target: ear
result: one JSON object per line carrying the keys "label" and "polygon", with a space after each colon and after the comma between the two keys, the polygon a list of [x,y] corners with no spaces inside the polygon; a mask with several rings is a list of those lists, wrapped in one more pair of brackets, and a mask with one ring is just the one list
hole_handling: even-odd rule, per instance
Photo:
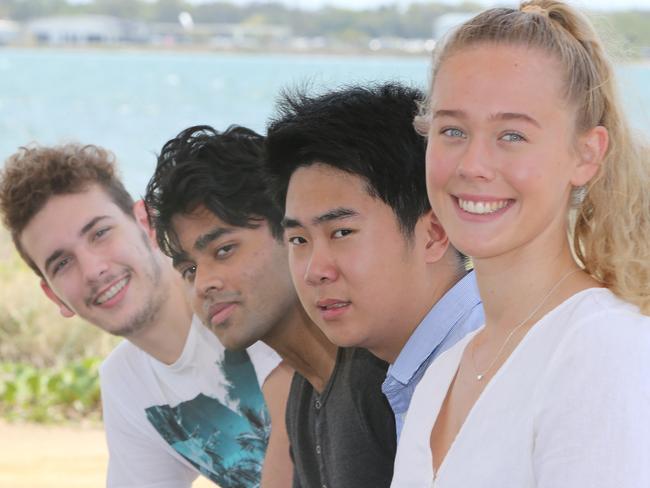
{"label": "ear", "polygon": [[606,128],[602,126],[597,126],[589,130],[579,137],[578,146],[578,154],[579,160],[578,164],[575,168],[574,173],[571,179],[571,184],[577,187],[585,185],[594,178],[602,166],[603,161],[609,142],[608,132]]}
{"label": "ear", "polygon": [[145,202],[141,199],[134,203],[133,207],[133,211],[135,219],[138,224],[143,230],[148,237],[151,243],[155,247],[157,247],[157,242],[155,236],[155,232],[150,224],[149,217]]}
{"label": "ear", "polygon": [[40,283],[42,289],[47,297],[59,307],[60,312],[63,317],[68,318],[73,317],[75,314],[54,292],[43,278]]}
{"label": "ear", "polygon": [[430,210],[422,218],[426,227],[425,263],[431,264],[439,261],[444,255],[449,247],[449,240],[445,231],[432,210]]}

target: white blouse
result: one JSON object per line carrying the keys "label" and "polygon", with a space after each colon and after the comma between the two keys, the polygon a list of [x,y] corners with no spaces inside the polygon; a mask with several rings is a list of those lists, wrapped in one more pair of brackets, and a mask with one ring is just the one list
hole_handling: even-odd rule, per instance
{"label": "white blouse", "polygon": [[616,297],[608,289],[592,288],[578,293],[547,314],[531,329],[487,385],[468,415],[437,472],[433,471],[430,435],[465,348],[475,333],[470,334],[436,359],[428,369],[415,391],[398,447],[392,488],[533,488],[650,488],[650,318],[640,314],[636,308]]}

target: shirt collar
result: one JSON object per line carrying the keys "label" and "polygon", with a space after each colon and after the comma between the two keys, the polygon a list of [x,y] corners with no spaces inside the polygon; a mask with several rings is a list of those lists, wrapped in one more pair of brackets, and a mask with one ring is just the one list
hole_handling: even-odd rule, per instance
{"label": "shirt collar", "polygon": [[478,287],[474,272],[470,272],[449,290],[443,296],[431,309],[416,328],[400,352],[396,360],[389,368],[388,374],[401,383],[407,384],[421,365],[445,339],[450,332],[461,320],[464,316],[481,303]]}

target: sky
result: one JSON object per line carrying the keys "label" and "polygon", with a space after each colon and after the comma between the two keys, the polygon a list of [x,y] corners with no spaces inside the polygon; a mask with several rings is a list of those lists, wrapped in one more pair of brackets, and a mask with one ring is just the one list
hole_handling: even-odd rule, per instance
{"label": "sky", "polygon": [[[397,4],[401,6],[408,6],[414,0],[278,0],[287,5],[293,7],[307,9],[315,9],[327,5],[350,8],[356,8],[360,9],[377,7],[383,5]],[[618,10],[635,8],[637,9],[650,10],[650,0],[569,0],[569,2],[580,8],[588,9],[609,10]],[[487,7],[498,6],[512,6],[520,3],[515,1],[473,0]],[[452,5],[461,3],[461,0],[439,0],[440,2]],[[241,4],[251,3],[251,0],[231,0],[232,3]],[[262,0],[255,0],[259,2]]]}

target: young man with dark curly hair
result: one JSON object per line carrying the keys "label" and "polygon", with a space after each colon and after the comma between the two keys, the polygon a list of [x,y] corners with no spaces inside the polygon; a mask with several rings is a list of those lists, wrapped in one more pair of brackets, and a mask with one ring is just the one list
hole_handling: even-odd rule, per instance
{"label": "young man with dark curly hair", "polygon": [[[259,486],[285,488],[292,478],[283,419],[290,371],[278,365],[279,357],[261,342],[239,353],[226,351],[214,334],[193,319],[181,282],[168,259],[159,250],[142,201],[134,203],[117,176],[112,155],[100,147],[71,144],[58,147],[25,147],[8,159],[0,175],[0,210],[18,251],[41,280],[42,289],[65,317],[77,315],[109,333],[126,338],[105,360],[100,370],[104,420],[110,454],[107,481],[109,487],[144,487],[171,488],[189,487],[199,472],[224,488]],[[275,426],[269,440],[269,412]],[[262,463],[268,443],[267,464],[262,474]],[[259,385],[263,385],[268,411]]]}

